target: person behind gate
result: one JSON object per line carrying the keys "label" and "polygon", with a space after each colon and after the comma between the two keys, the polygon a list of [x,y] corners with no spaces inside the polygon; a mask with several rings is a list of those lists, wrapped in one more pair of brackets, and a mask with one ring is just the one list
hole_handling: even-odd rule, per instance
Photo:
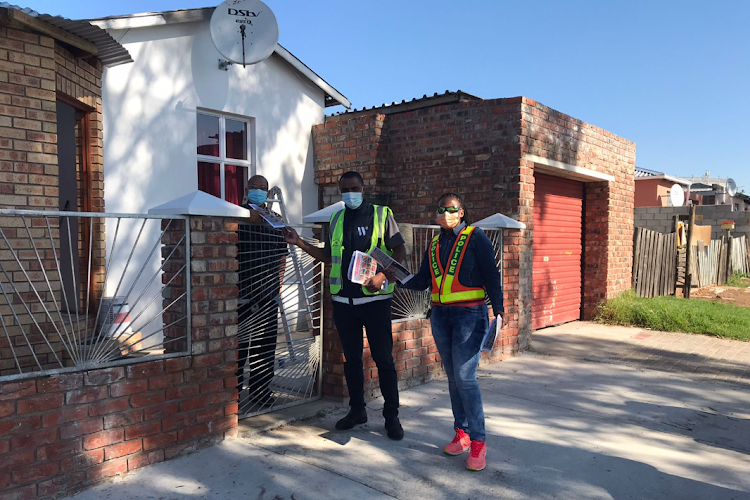
{"label": "person behind gate", "polygon": [[383,290],[386,279],[382,271],[361,285],[353,283],[346,276],[354,250],[368,253],[377,246],[398,261],[404,261],[406,254],[404,242],[390,208],[371,204],[363,200],[364,182],[360,174],[349,170],[340,177],[339,186],[346,208],[331,215],[330,234],[324,249],[306,243],[292,228],[285,228],[286,242],[296,245],[316,259],[330,265],[330,288],[333,304],[333,319],[341,340],[345,356],[344,371],[350,397],[348,414],[336,423],[336,429],[347,430],[368,421],[364,396],[363,349],[363,326],[366,332],[371,354],[377,366],[380,387],[384,400],[383,414],[388,438],[402,440],[404,433],[398,415],[399,401],[398,380],[392,353],[393,345],[391,321],[391,297],[396,283],[391,283]]}
{"label": "person behind gate", "polygon": [[488,295],[499,323],[504,324],[502,284],[495,260],[495,254],[491,241],[481,229],[467,225],[467,214],[460,196],[446,192],[438,201],[436,222],[442,227],[440,233],[434,237],[426,251],[418,273],[402,287],[419,291],[431,288],[431,309],[430,316],[432,332],[448,378],[449,392],[454,419],[455,438],[443,448],[446,454],[459,455],[470,450],[466,467],[471,470],[483,470],[486,465],[485,422],[481,395],[476,376],[482,346],[489,324],[488,309],[484,298]]}
{"label": "person behind gate", "polygon": [[[249,224],[240,224],[238,247],[239,266],[238,351],[237,387],[240,411],[274,406],[276,401],[269,386],[273,380],[278,329],[279,295],[288,247],[280,230],[271,227],[265,223],[259,214],[246,205],[250,211]],[[269,187],[267,179],[259,174],[248,179],[247,202],[265,208]],[[245,381],[245,364],[248,373]]]}

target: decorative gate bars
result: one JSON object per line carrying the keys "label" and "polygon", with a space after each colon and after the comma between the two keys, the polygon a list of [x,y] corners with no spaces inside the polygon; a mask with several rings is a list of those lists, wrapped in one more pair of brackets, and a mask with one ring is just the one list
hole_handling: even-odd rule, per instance
{"label": "decorative gate bars", "polygon": [[0,381],[143,361],[144,357],[155,359],[185,355],[190,352],[190,311],[186,304],[190,293],[190,259],[187,217],[175,216],[12,210],[4,209],[0,211],[0,374]]}
{"label": "decorative gate bars", "polygon": [[[322,290],[324,267],[298,248],[286,244],[280,231],[264,226],[240,223],[239,228],[239,263],[238,382],[240,418],[261,414],[319,399],[322,394]],[[318,244],[317,240],[306,239],[313,244]]]}

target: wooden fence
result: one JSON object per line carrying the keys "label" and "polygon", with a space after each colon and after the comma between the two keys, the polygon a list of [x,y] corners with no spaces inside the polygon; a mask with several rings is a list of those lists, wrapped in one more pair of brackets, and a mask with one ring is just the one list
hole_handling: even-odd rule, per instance
{"label": "wooden fence", "polygon": [[676,233],[665,234],[636,227],[635,234],[634,262],[633,273],[633,288],[638,296],[645,297],[652,297],[674,294],[677,280],[677,246]]}
{"label": "wooden fence", "polygon": [[744,235],[734,239],[732,246],[731,266],[731,272],[750,273],[750,253],[749,244],[747,236]]}
{"label": "wooden fence", "polygon": [[[640,297],[653,297],[665,295],[673,295],[677,286],[684,285],[686,270],[686,246],[677,247],[676,233],[664,234],[636,227],[635,238],[633,276],[633,289]],[[744,236],[730,239],[726,236],[713,240],[707,246],[700,240],[698,245],[693,245],[692,254],[693,286],[702,287],[713,285],[724,285],[735,272],[750,273],[750,250],[748,237]]]}
{"label": "wooden fence", "polygon": [[710,245],[705,245],[701,242],[693,248],[693,262],[694,276],[698,280],[693,282],[700,287],[712,285],[724,285],[734,272],[746,273],[750,272],[750,262],[748,262],[748,239],[744,236],[730,239],[724,236],[720,239],[712,240]]}

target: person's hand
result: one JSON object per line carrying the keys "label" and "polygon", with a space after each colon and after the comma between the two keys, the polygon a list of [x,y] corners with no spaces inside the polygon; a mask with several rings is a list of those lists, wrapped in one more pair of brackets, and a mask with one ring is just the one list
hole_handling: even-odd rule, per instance
{"label": "person's hand", "polygon": [[384,274],[386,278],[389,282],[396,282],[397,280],[395,273],[390,269],[383,269],[382,274]]}
{"label": "person's hand", "polygon": [[382,286],[386,279],[385,273],[381,272],[370,278],[365,281],[363,285],[369,292],[374,293],[380,291]]}
{"label": "person's hand", "polygon": [[283,235],[285,240],[288,244],[295,245],[299,245],[300,238],[298,234],[295,229],[287,226],[287,227],[282,228]]}
{"label": "person's hand", "polygon": [[507,314],[505,314],[499,313],[501,314],[497,314],[496,318],[501,325],[501,329],[502,328],[508,325],[509,319]]}

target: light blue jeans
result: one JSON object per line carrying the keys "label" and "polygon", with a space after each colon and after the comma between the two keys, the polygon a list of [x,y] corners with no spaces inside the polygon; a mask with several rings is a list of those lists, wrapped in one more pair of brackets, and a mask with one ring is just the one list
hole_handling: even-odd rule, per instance
{"label": "light blue jeans", "polygon": [[432,332],[448,378],[451,402],[454,419],[454,427],[462,429],[469,434],[472,440],[485,440],[485,423],[482,399],[476,376],[484,336],[489,326],[488,309],[486,305],[459,307],[433,306],[430,317]]}

